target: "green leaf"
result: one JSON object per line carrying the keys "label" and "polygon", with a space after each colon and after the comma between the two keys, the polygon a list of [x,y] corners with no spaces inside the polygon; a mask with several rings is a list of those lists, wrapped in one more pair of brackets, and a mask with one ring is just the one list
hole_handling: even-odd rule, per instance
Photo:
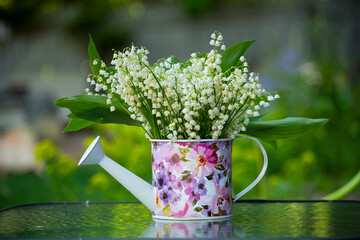
{"label": "green leaf", "polygon": [[182,155],[185,156],[186,156],[186,155],[190,150],[187,148],[180,148],[179,150]]}
{"label": "green leaf", "polygon": [[222,163],[224,159],[224,155],[220,155],[218,159],[218,163]]}
{"label": "green leaf", "polygon": [[221,164],[219,163],[218,165],[217,163],[214,167],[219,170],[222,171],[226,168]]}
{"label": "green leaf", "polygon": [[184,174],[181,180],[181,181],[185,181],[188,180],[188,179],[190,175],[191,174],[186,174],[185,176]]}
{"label": "green leaf", "polygon": [[115,111],[110,112],[110,105],[106,104],[107,96],[87,95],[78,95],[78,96],[63,98],[56,101],[55,103],[58,107],[67,108],[77,117],[86,120],[92,121],[98,123],[111,123],[131,125],[136,126],[140,126],[139,122],[132,119],[129,114],[125,109],[127,109],[127,105],[124,103],[121,105],[116,102],[110,104],[115,107]]}
{"label": "green leaf", "polygon": [[214,173],[213,171],[210,175],[206,176],[206,177],[209,181],[213,179]]}
{"label": "green leaf", "polygon": [[92,121],[91,121],[76,117],[76,116],[72,113],[67,116],[71,119],[70,121],[64,130],[64,132],[70,132],[79,130],[85,128],[94,124],[96,123]]}
{"label": "green leaf", "polygon": [[249,123],[244,134],[247,135],[259,138],[273,145],[272,141],[279,139],[284,139],[298,137],[313,131],[323,126],[329,119],[314,119],[298,117],[290,117],[284,119],[269,121],[258,121]]}
{"label": "green leaf", "polygon": [[218,151],[219,149],[216,144],[217,143],[212,143],[211,145],[214,151]]}
{"label": "green leaf", "polygon": [[224,73],[229,69],[234,66],[236,66],[239,62],[239,58],[244,55],[247,50],[255,41],[256,40],[251,40],[253,41],[246,41],[237,43],[233,45],[227,49],[222,53],[222,61],[221,66],[220,64],[223,73]]}
{"label": "green leaf", "polygon": [[193,209],[195,210],[194,211],[198,212],[202,211],[202,208],[201,207],[197,207]]}
{"label": "green leaf", "polygon": [[[96,47],[90,35],[89,34],[90,41],[89,39],[88,51],[90,66],[91,69],[93,74],[96,75],[98,75],[101,67],[101,60],[100,56],[97,51]],[[95,65],[93,64],[94,60],[97,60],[98,63]]]}
{"label": "green leaf", "polygon": [[277,141],[275,140],[266,140],[262,139],[262,141],[263,141],[271,146],[276,150],[277,150]]}
{"label": "green leaf", "polygon": [[186,159],[184,156],[179,159],[183,162],[189,162],[191,160]]}

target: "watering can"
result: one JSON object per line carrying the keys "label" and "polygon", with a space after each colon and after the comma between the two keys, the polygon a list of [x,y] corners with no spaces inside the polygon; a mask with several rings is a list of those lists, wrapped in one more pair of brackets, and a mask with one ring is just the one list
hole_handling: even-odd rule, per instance
{"label": "watering can", "polygon": [[100,135],[90,144],[77,165],[85,165],[98,164],[103,168],[119,182],[153,213],[153,218],[163,220],[215,220],[230,218],[232,215],[232,209],[233,203],[256,185],[264,175],[266,171],[268,163],[266,152],[259,141],[251,137],[243,136],[236,138],[248,138],[254,141],[262,151],[264,163],[261,171],[257,178],[247,187],[242,191],[233,197],[231,184],[232,180],[231,158],[232,150],[232,144],[235,139],[205,140],[178,140],[174,141],[166,140],[151,140],[152,156],[152,184],[150,184],[123,167],[105,155],[100,140]]}

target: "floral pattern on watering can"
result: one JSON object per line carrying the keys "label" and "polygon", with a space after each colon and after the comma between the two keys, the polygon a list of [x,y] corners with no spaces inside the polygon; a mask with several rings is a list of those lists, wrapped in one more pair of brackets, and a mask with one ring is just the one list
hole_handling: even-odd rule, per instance
{"label": "floral pattern on watering can", "polygon": [[153,213],[154,217],[159,216],[181,218],[189,218],[231,216],[232,212],[231,168],[232,140],[216,141],[200,141],[198,142],[189,141],[167,142],[152,142],[152,157],[153,183],[156,200],[156,207]]}

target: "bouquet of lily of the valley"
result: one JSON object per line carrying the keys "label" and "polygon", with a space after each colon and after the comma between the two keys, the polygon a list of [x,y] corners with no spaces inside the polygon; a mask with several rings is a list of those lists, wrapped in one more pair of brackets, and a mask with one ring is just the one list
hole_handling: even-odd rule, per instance
{"label": "bouquet of lily of the valley", "polygon": [[143,128],[147,137],[153,139],[207,139],[234,138],[241,133],[262,139],[275,146],[277,139],[295,137],[316,129],[324,125],[328,119],[291,118],[269,121],[260,121],[261,115],[260,111],[280,96],[275,92],[269,93],[262,87],[258,73],[251,72],[249,64],[244,56],[246,51],[254,41],[239,42],[226,49],[222,34],[215,31],[211,36],[210,44],[213,49],[208,53],[192,53],[190,59],[183,63],[173,56],[166,59],[162,59],[153,65],[148,62],[149,51],[145,48],[132,46],[121,51],[114,51],[111,66],[107,66],[101,59],[91,38],[88,49],[90,65],[92,71],[87,80],[94,90],[85,89],[86,94],[57,100],[55,105],[67,108],[72,112],[68,115],[71,120],[65,130],[66,132],[78,130],[96,123],[117,123],[138,126]]}

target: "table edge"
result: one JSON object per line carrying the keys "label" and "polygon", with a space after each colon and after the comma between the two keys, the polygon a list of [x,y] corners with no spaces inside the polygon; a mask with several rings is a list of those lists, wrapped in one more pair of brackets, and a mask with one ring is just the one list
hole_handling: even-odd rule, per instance
{"label": "table edge", "polygon": [[[96,201],[94,202],[87,201],[83,202],[47,202],[31,203],[15,205],[10,206],[0,209],[0,213],[3,212],[13,209],[37,206],[44,206],[49,205],[47,206],[76,205],[84,205],[109,204],[142,204],[139,202],[132,202],[124,201],[126,202],[118,201]],[[324,202],[339,203],[345,203],[360,204],[360,200],[269,200],[255,199],[252,199],[248,200],[238,200],[233,204],[250,203],[260,204],[283,203],[320,203]]]}

